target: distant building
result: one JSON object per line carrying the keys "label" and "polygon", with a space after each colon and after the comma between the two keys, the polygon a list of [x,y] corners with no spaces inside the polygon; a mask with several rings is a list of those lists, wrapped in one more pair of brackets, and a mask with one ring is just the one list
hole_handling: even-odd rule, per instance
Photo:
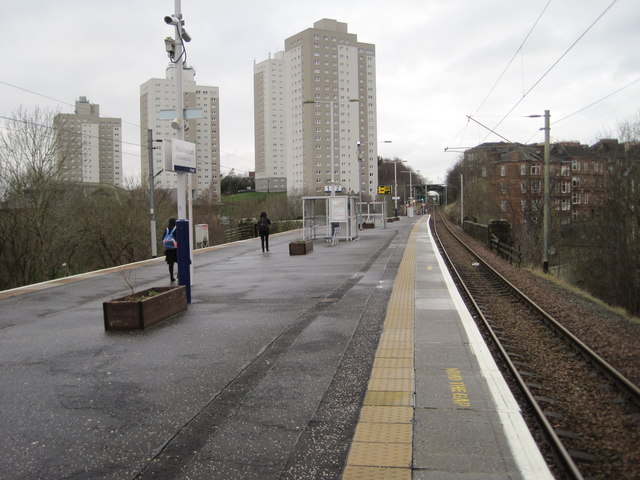
{"label": "distant building", "polygon": [[[522,224],[533,221],[542,215],[544,191],[544,148],[542,144],[527,145],[500,143],[481,144],[465,152],[465,165],[474,172],[473,177],[484,180],[485,184],[493,186],[485,189],[488,204],[494,206],[484,209],[496,215],[507,219],[513,224]],[[592,219],[600,213],[599,208],[605,203],[607,192],[607,176],[606,160],[598,155],[597,149],[575,142],[561,142],[550,145],[549,174],[549,191],[550,205],[555,221],[562,224]],[[465,178],[465,185],[474,179]]]}
{"label": "distant building", "polygon": [[[220,200],[220,158],[219,109],[219,87],[198,85],[195,81],[195,70],[190,67],[184,67],[183,78],[184,109],[200,109],[202,113],[200,118],[186,119],[188,127],[184,135],[184,141],[196,143],[196,166],[197,172],[193,174],[192,189],[194,198],[204,196]],[[154,141],[176,137],[177,131],[171,127],[171,119],[161,119],[161,111],[175,110],[175,67],[171,64],[166,71],[166,79],[152,78],[140,86],[141,145],[141,171],[143,185],[149,181],[149,163],[147,143],[148,129],[151,129]],[[153,151],[153,165],[154,175],[161,171],[156,178],[156,185],[161,188],[173,189],[177,187],[177,173],[164,171],[164,161],[162,143],[154,143],[154,147],[162,147]]]}
{"label": "distant building", "polygon": [[[282,178],[286,176],[286,189],[289,194],[323,195],[333,179],[342,188],[342,192],[375,195],[377,190],[377,117],[375,55],[375,45],[358,42],[356,34],[348,33],[347,24],[328,19],[322,19],[309,28],[285,40],[285,50],[254,66],[254,92],[256,171],[256,186],[259,191],[284,188]],[[358,159],[358,141],[361,145]]]}
{"label": "distant building", "polygon": [[263,192],[286,191],[287,187],[287,171],[285,133],[285,106],[284,89],[285,85],[284,64],[284,52],[277,52],[274,57],[254,65],[254,125],[255,147],[255,169],[256,189]]}
{"label": "distant building", "polygon": [[65,177],[69,181],[81,183],[102,183],[122,186],[122,149],[121,145],[122,123],[120,118],[99,117],[99,105],[89,103],[86,97],[82,96],[76,101],[75,114],[59,114],[54,117],[54,124],[57,141],[59,142],[58,155],[64,155]]}

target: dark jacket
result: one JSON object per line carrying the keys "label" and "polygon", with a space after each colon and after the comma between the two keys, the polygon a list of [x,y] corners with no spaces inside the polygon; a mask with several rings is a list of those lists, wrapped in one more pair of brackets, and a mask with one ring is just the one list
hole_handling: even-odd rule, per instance
{"label": "dark jacket", "polygon": [[257,222],[258,228],[258,232],[261,236],[265,235],[269,235],[270,226],[272,222],[270,220],[266,215],[261,215]]}

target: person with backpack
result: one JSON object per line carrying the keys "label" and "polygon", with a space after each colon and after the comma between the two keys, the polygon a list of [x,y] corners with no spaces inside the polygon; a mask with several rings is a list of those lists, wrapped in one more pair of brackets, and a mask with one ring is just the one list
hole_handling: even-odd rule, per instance
{"label": "person with backpack", "polygon": [[163,244],[165,251],[165,260],[168,265],[171,283],[174,283],[176,280],[174,276],[174,266],[177,262],[177,251],[176,230],[176,219],[172,217],[169,221],[163,237]]}
{"label": "person with backpack", "polygon": [[257,223],[258,231],[261,241],[262,251],[264,254],[266,246],[266,251],[269,251],[269,245],[268,241],[271,222],[267,215],[267,213],[263,211],[261,213]]}

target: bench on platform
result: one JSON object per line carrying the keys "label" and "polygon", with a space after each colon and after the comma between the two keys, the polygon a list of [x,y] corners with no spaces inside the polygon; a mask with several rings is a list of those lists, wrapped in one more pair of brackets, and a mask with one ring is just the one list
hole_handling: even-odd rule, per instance
{"label": "bench on platform", "polygon": [[327,235],[323,238],[332,246],[333,246],[338,243],[339,239],[340,229],[340,225],[336,222],[332,222],[331,225],[331,235]]}

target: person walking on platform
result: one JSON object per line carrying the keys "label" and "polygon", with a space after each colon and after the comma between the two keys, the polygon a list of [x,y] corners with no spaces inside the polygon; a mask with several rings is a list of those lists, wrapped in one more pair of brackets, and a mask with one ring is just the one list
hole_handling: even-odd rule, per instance
{"label": "person walking on platform", "polygon": [[177,280],[174,276],[174,266],[177,262],[177,242],[175,238],[176,232],[176,219],[172,217],[169,221],[163,237],[163,245],[165,249],[165,260],[168,265],[171,283],[173,283]]}
{"label": "person walking on platform", "polygon": [[267,213],[263,211],[261,213],[257,223],[258,228],[258,232],[261,240],[262,252],[264,253],[266,247],[266,251],[269,251],[269,235],[271,222],[267,215]]}

